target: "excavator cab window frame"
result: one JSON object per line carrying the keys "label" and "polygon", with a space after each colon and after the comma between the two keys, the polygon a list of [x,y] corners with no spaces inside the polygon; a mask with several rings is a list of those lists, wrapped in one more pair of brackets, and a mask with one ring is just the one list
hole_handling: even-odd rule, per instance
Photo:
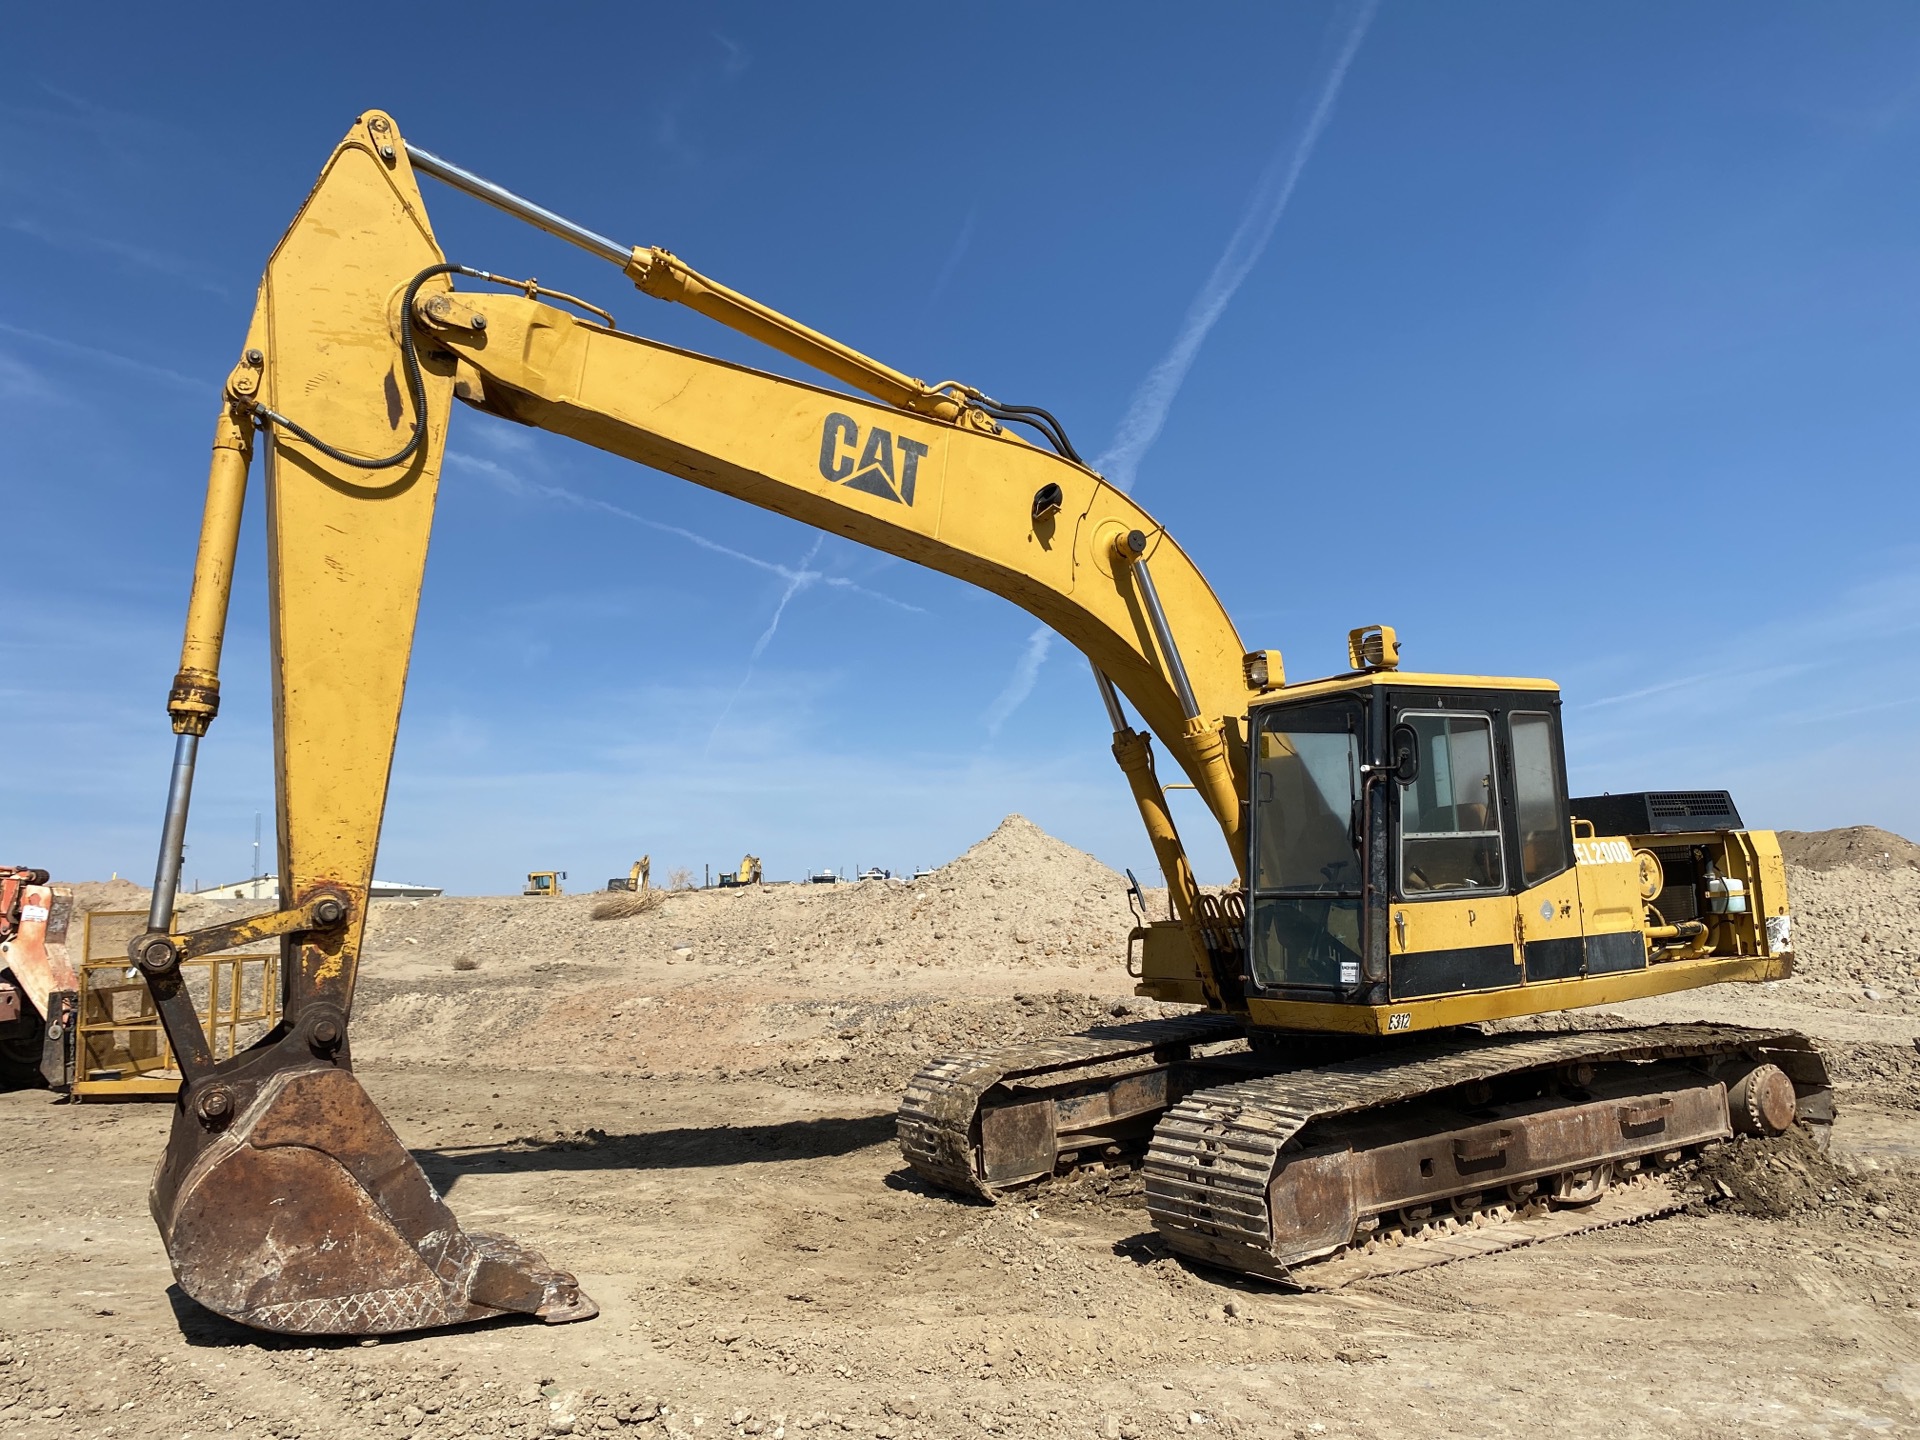
{"label": "excavator cab window frame", "polygon": [[[1250,731],[1254,751],[1248,774],[1252,791],[1248,824],[1249,845],[1245,983],[1249,993],[1268,999],[1307,999],[1321,1002],[1358,993],[1369,940],[1364,894],[1372,867],[1368,850],[1371,828],[1363,816],[1372,787],[1365,778],[1368,768],[1377,765],[1380,742],[1376,695],[1360,691],[1260,707]],[[1263,886],[1264,810],[1272,804],[1271,779],[1260,757],[1268,735],[1288,729],[1288,721],[1306,712],[1345,710],[1353,745],[1348,814],[1334,817],[1348,828],[1357,861],[1351,883],[1335,887]],[[1284,962],[1284,973],[1275,967],[1273,952],[1288,930],[1315,956],[1305,971],[1296,963]],[[1336,912],[1352,911],[1351,927],[1336,923]],[[1335,932],[1351,928],[1353,945]],[[1340,733],[1313,726],[1310,733]]]}
{"label": "excavator cab window frame", "polygon": [[[1534,888],[1569,870],[1576,863],[1572,843],[1570,805],[1558,697],[1537,707],[1517,706],[1506,715],[1509,789],[1513,797],[1514,827],[1519,846],[1514,852],[1520,888]],[[1553,812],[1546,827],[1529,827],[1525,822],[1519,750],[1514,734],[1517,722],[1537,720],[1545,722],[1547,738]],[[1547,857],[1547,863],[1537,871],[1529,861],[1531,837],[1551,834],[1557,842],[1557,852]]]}
{"label": "excavator cab window frame", "polygon": [[[1508,837],[1501,816],[1509,785],[1504,785],[1498,718],[1487,710],[1403,707],[1394,713],[1394,733],[1411,728],[1421,748],[1416,775],[1408,781],[1395,780],[1394,856],[1399,898],[1415,900],[1509,893]],[[1474,764],[1475,741],[1484,738],[1483,800],[1464,799],[1456,773],[1463,759]],[[1422,863],[1431,869],[1437,862],[1424,855],[1443,854],[1450,848],[1458,879],[1428,878]],[[1409,811],[1417,812],[1423,824],[1419,830],[1408,829]],[[1409,852],[1413,845],[1425,852],[1420,864]],[[1468,874],[1477,869],[1485,876],[1485,883],[1478,883]],[[1455,742],[1468,739],[1465,748]]]}
{"label": "excavator cab window frame", "polygon": [[[1490,724],[1496,813],[1505,858],[1503,883],[1497,887],[1406,889],[1401,862],[1403,829],[1402,802],[1404,787],[1396,780],[1389,784],[1389,830],[1392,857],[1392,895],[1394,905],[1456,901],[1475,894],[1513,896],[1544,883],[1573,866],[1560,697],[1553,691],[1513,691],[1461,687],[1457,689],[1388,689],[1384,696],[1390,733],[1404,723],[1403,718],[1438,713],[1486,719]],[[1517,804],[1518,780],[1512,732],[1514,718],[1543,717],[1548,723],[1559,828],[1569,836],[1559,863],[1537,873],[1527,873]]]}

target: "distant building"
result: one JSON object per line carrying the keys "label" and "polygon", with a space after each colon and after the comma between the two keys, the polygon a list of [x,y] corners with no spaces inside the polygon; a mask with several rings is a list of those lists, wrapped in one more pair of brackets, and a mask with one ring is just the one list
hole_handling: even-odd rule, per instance
{"label": "distant building", "polygon": [[[261,901],[268,900],[278,902],[279,892],[277,877],[271,874],[190,892],[187,898]],[[439,897],[443,892],[442,887],[431,887],[376,879],[371,884],[371,899],[410,899]]]}

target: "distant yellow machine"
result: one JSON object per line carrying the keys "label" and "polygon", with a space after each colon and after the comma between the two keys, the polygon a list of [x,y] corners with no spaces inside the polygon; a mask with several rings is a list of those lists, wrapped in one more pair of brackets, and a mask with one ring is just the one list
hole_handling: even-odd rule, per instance
{"label": "distant yellow machine", "polygon": [[[971,583],[1017,604],[1087,656],[1121,767],[1167,884],[1172,914],[1135,928],[1128,957],[1141,994],[1200,1006],[1193,1014],[940,1058],[908,1084],[896,1125],[905,1160],[929,1183],[989,1197],[1090,1161],[1144,1152],[1146,1210],[1170,1250],[1213,1267],[1303,1285],[1333,1285],[1661,1213],[1684,1202],[1659,1176],[1688,1153],[1733,1135],[1831,1124],[1832,1092],[1821,1056],[1798,1034],[1714,1025],[1490,1031],[1474,1025],[1792,973],[1791,919],[1779,846],[1714,789],[1570,797],[1557,688],[1550,680],[1406,672],[1390,626],[1353,629],[1346,674],[1289,683],[1278,651],[1248,649],[1198,566],[1140,504],[1082,460],[1054,416],[951,381],[929,386],[696,272],[669,251],[611,242],[405,142],[389,115],[368,111],[336,149],[268,265],[252,324],[222,397],[181,663],[167,705],[177,739],[148,932],[132,943],[186,1080],[151,1204],[183,1292],[218,1313],[269,1331],[360,1334],[428,1328],[520,1311],[557,1323],[597,1313],[574,1279],[508,1238],[465,1233],[349,1071],[348,1023],[452,402],[564,436]],[[171,913],[198,744],[219,705],[218,667],[255,432],[264,435],[282,911],[210,930],[176,934]],[[686,305],[863,395],[808,384],[626,333],[596,307],[444,258],[416,180],[425,173],[607,260],[648,295]],[[285,1019],[266,1042],[228,1061],[212,1055],[180,976],[185,960],[272,935],[284,943]],[[1347,546],[1358,590],[1388,566],[1458,583],[1418,551],[1418,517],[1381,515],[1361,498],[1339,532],[1297,536],[1279,485],[1247,516],[1246,553],[1282,595],[1288,544]],[[1197,885],[1155,768],[1154,739],[1197,789],[1238,872],[1224,894]],[[1488,553],[1485,574],[1525,594],[1524,558]],[[536,871],[527,893],[557,896],[561,874]]]}
{"label": "distant yellow machine", "polygon": [[566,878],[566,872],[529,872],[526,878],[526,883],[522,893],[526,897],[549,898],[557,897],[563,893],[562,881]]}
{"label": "distant yellow machine", "polygon": [[743,857],[736,871],[721,874],[718,884],[720,888],[737,888],[760,884],[762,880],[762,867],[759,857],[748,854]]}
{"label": "distant yellow machine", "polygon": [[608,880],[606,889],[611,892],[627,891],[636,892],[648,890],[650,881],[650,855],[643,855],[639,860],[635,861],[627,877],[615,877]]}

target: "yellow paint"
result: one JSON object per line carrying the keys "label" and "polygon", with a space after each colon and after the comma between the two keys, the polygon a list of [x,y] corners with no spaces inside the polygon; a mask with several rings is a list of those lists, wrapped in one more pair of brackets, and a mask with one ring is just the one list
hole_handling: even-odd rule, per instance
{"label": "yellow paint", "polygon": [[1717,983],[1756,982],[1786,978],[1792,965],[1780,959],[1734,957],[1674,962],[1616,975],[1530,984],[1506,989],[1373,1006],[1250,999],[1249,1010],[1254,1023],[1289,1030],[1376,1034],[1422,1031],[1489,1020],[1610,1004]]}
{"label": "yellow paint", "polygon": [[1395,902],[1390,905],[1389,948],[1390,956],[1499,945],[1515,946],[1515,897],[1494,892]]}
{"label": "yellow paint", "polygon": [[1181,922],[1161,920],[1134,929],[1130,937],[1130,949],[1138,944],[1139,967],[1136,993],[1169,1002],[1222,1007],[1203,966],[1204,950],[1193,944],[1195,929]]}
{"label": "yellow paint", "polygon": [[1554,682],[1537,678],[1434,674],[1424,672],[1381,671],[1346,674],[1307,681],[1263,693],[1251,700],[1252,706],[1286,703],[1341,694],[1355,694],[1379,687],[1508,690],[1554,692],[1559,688]]}

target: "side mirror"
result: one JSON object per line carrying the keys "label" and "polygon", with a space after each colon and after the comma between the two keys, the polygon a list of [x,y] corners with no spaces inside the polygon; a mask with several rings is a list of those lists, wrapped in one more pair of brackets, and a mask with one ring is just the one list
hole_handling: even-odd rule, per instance
{"label": "side mirror", "polygon": [[1395,779],[1402,785],[1412,784],[1419,775],[1419,755],[1417,735],[1411,726],[1399,725],[1392,732],[1391,743],[1393,758],[1392,769]]}

